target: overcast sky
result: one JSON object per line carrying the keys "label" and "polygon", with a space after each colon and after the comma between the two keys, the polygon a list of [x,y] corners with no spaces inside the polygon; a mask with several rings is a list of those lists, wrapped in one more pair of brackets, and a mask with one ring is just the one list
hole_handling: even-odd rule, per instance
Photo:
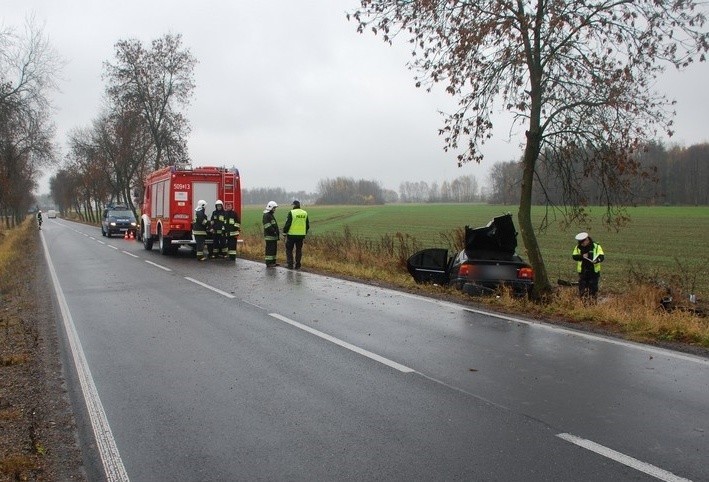
{"label": "overcast sky", "polygon": [[[496,123],[495,137],[487,144],[482,165],[468,164],[458,169],[454,153],[445,153],[437,130],[443,125],[439,110],[451,111],[451,98],[414,88],[413,74],[404,67],[409,57],[406,45],[389,46],[371,34],[357,35],[355,24],[344,17],[359,4],[353,0],[186,1],[182,0],[1,0],[0,21],[4,27],[22,28],[26,16],[33,13],[57,52],[67,62],[55,98],[58,145],[65,150],[66,134],[76,127],[88,127],[100,111],[105,84],[101,78],[103,61],[114,61],[114,45],[118,40],[136,38],[145,44],[167,33],[179,33],[199,63],[195,69],[196,90],[187,114],[193,129],[187,144],[194,165],[222,165],[239,167],[245,188],[282,187],[288,190],[316,191],[318,180],[341,176],[380,181],[384,187],[398,191],[401,181],[440,182],[472,174],[484,185],[490,165],[520,157],[523,132],[511,132],[503,116]],[[662,90],[678,101],[674,143],[685,145],[709,141],[709,66],[704,63],[680,74],[672,72],[660,81]],[[47,192],[47,173],[39,189]]]}

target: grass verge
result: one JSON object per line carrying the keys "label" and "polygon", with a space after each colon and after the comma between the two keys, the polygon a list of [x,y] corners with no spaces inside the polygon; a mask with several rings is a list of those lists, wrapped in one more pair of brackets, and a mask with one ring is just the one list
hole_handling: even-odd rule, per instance
{"label": "grass verge", "polygon": [[25,386],[16,387],[15,380],[31,379],[33,360],[31,354],[36,334],[23,318],[27,293],[24,289],[23,277],[18,275],[18,260],[25,258],[25,250],[30,240],[30,236],[35,235],[32,223],[26,222],[15,229],[0,231],[0,430],[3,434],[0,443],[0,477],[4,480],[28,480],[39,475],[42,466],[41,455],[36,449],[31,434],[36,433],[32,417],[32,396],[27,391]]}

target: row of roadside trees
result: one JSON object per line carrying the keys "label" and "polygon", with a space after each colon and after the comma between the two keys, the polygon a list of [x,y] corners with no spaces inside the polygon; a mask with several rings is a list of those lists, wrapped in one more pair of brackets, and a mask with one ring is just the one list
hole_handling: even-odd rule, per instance
{"label": "row of roadside trees", "polygon": [[146,174],[160,168],[189,160],[186,141],[191,126],[182,112],[190,101],[194,88],[194,67],[197,61],[183,44],[180,35],[168,34],[155,40],[147,47],[137,40],[120,40],[115,45],[115,59],[104,63],[103,78],[105,82],[105,106],[89,126],[74,129],[69,138],[69,151],[61,169],[50,181],[50,192],[61,212],[73,210],[77,215],[96,222],[105,202],[126,204],[135,212],[134,196]]}
{"label": "row of roadside trees", "polygon": [[54,126],[51,119],[51,108],[50,95],[56,88],[56,80],[61,68],[61,60],[48,43],[41,29],[37,27],[32,19],[28,19],[22,32],[0,25],[0,220],[9,228],[24,219],[26,212],[35,204],[34,193],[42,168],[53,163],[56,156],[53,144]]}

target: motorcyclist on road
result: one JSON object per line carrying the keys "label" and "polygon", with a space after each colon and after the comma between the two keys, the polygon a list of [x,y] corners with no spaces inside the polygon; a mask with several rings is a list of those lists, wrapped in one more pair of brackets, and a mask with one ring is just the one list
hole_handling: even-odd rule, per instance
{"label": "motorcyclist on road", "polygon": [[36,216],[39,229],[41,229],[42,224],[43,220],[42,211],[40,210],[38,210],[38,212]]}

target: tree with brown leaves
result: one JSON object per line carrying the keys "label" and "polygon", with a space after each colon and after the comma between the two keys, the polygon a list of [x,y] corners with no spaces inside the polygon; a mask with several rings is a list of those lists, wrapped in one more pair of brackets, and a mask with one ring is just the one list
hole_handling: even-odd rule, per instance
{"label": "tree with brown leaves", "polygon": [[167,34],[153,41],[147,50],[139,40],[121,40],[115,44],[116,62],[104,62],[104,76],[108,83],[106,91],[117,112],[135,112],[139,113],[152,137],[155,151],[153,159],[153,169],[159,168],[188,160],[186,138],[189,132],[189,123],[180,110],[189,104],[195,86],[193,75],[194,67],[197,62],[188,48],[183,48],[181,35]]}
{"label": "tree with brown leaves", "polygon": [[607,223],[620,222],[624,216],[616,200],[626,198],[630,178],[643,174],[634,156],[638,148],[661,133],[672,134],[672,102],[654,89],[654,82],[667,65],[682,69],[697,60],[703,61],[709,45],[709,35],[703,28],[706,19],[699,3],[692,0],[663,1],[637,0],[476,0],[361,0],[361,8],[348,17],[357,22],[360,33],[370,29],[389,43],[401,36],[413,47],[410,68],[416,72],[416,84],[430,90],[434,84],[443,83],[447,92],[459,99],[458,110],[446,116],[442,133],[448,149],[459,151],[458,164],[482,161],[481,147],[492,135],[492,114],[501,110],[513,113],[514,125],[524,129],[518,221],[527,255],[535,270],[535,292],[541,296],[552,290],[531,220],[532,187],[538,165],[545,164],[545,173],[559,177],[564,185],[566,222],[584,221],[588,200],[581,188],[583,178],[591,178],[601,185]]}

